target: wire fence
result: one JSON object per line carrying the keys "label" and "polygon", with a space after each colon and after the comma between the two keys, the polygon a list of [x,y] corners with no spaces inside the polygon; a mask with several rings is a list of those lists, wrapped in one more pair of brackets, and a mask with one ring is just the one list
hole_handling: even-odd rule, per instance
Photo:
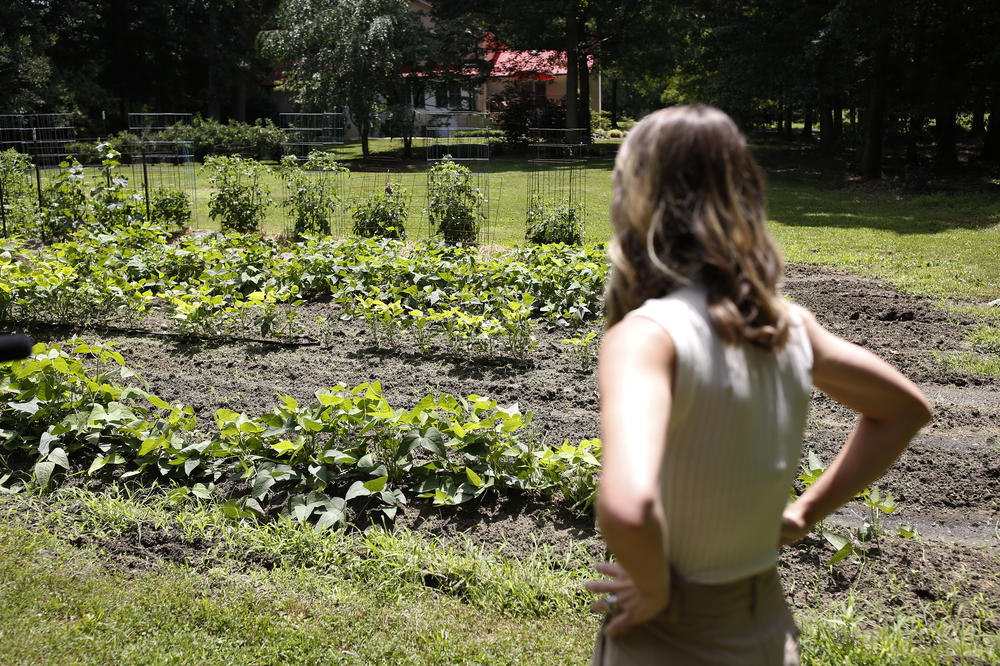
{"label": "wire fence", "polygon": [[[569,203],[589,218],[608,207],[588,186],[590,168],[585,145],[574,141],[577,130],[538,129],[533,158],[516,166],[489,159],[488,117],[467,112],[459,117],[454,114],[426,114],[420,120],[429,166],[397,166],[348,172],[304,171],[310,186],[334,191],[339,203],[328,212],[330,234],[348,236],[354,228],[354,213],[361,204],[387,188],[404,191],[407,236],[418,239],[438,233],[428,214],[429,169],[447,155],[470,170],[470,183],[481,197],[478,213],[482,222],[475,240],[481,243],[496,243],[498,220],[507,228],[504,238],[510,241],[510,223],[525,220],[531,207],[539,201]],[[209,204],[214,192],[201,165],[193,157],[189,141],[164,139],[164,131],[191,122],[191,113],[146,113],[129,115],[129,130],[140,139],[139,147],[122,156],[118,172],[143,199],[147,218],[151,216],[150,203],[159,191],[182,191],[190,201],[192,228],[219,229],[224,221],[209,217]],[[46,207],[46,191],[55,181],[60,162],[64,161],[72,145],[81,145],[68,114],[37,114],[29,116],[0,116],[0,150],[12,148],[31,158],[30,168],[5,174],[0,181],[0,218],[3,233],[32,233],[31,217],[37,218]],[[307,153],[315,148],[337,146],[343,139],[341,114],[288,114],[281,119],[289,139],[285,154]],[[265,178],[271,201],[262,226],[264,233],[294,235],[297,212],[288,202],[294,193],[277,166]],[[85,180],[92,188],[106,183],[98,165],[91,161],[82,171]],[[593,220],[594,225],[603,225],[605,220]]]}

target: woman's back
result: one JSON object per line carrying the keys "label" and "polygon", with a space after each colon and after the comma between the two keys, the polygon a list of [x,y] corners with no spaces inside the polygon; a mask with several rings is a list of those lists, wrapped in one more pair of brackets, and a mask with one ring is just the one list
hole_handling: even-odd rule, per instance
{"label": "woman's back", "polygon": [[697,583],[723,583],[750,576],[774,565],[781,514],[797,469],[811,386],[811,348],[802,322],[793,316],[786,345],[775,353],[750,345],[725,345],[714,331],[709,318],[704,287],[696,284],[676,290],[664,298],[652,299],[630,314],[655,320],[671,337],[675,352],[675,368],[667,440],[660,472],[661,500],[669,536],[668,561],[680,576]]}

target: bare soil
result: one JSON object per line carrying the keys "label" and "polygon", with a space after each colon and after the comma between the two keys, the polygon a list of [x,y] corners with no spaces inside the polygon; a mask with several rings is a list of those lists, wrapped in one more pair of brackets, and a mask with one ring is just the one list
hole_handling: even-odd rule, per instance
{"label": "bare soil", "polygon": [[[878,485],[895,496],[899,511],[885,518],[886,534],[831,570],[827,563],[834,550],[822,537],[813,536],[781,553],[781,566],[790,602],[798,609],[823,609],[855,593],[880,603],[891,613],[975,616],[974,606],[993,610],[988,630],[1000,630],[996,618],[1000,613],[1000,379],[956,373],[935,360],[934,353],[956,353],[969,349],[961,334],[972,321],[939,309],[928,299],[901,294],[890,287],[825,267],[791,266],[785,284],[786,294],[815,313],[819,321],[836,333],[881,355],[920,385],[935,406],[934,418]],[[562,332],[537,330],[538,346],[528,366],[499,362],[480,362],[447,354],[442,348],[422,355],[407,343],[393,351],[373,347],[361,322],[343,322],[332,346],[232,342],[192,343],[161,336],[108,334],[99,337],[117,344],[130,366],[142,374],[150,390],[170,402],[191,404],[206,424],[220,407],[257,415],[270,409],[278,392],[308,401],[319,388],[379,380],[391,405],[407,408],[428,393],[481,394],[534,413],[529,435],[548,444],[599,436],[594,367],[581,371],[569,357]],[[509,495],[445,510],[414,502],[397,523],[454,540],[463,534],[480,543],[503,545],[507,553],[525,553],[538,541],[562,551],[582,547],[596,558],[605,553],[591,518],[562,503],[546,501],[531,495]],[[175,533],[126,534],[103,545],[117,563],[140,568],[161,559],[197,562],[209,544],[186,543]],[[852,413],[817,392],[813,397],[802,455],[812,450],[829,463],[853,427]],[[860,503],[829,519],[827,526],[843,533],[862,524]],[[315,302],[304,307],[303,322],[314,322],[318,315],[336,320],[335,305]],[[915,526],[921,537],[907,540],[893,534],[898,522]],[[249,556],[247,566],[270,566]]]}

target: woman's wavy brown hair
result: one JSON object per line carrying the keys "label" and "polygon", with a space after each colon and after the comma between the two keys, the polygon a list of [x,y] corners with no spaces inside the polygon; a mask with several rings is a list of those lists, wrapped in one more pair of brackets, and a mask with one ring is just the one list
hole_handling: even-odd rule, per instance
{"label": "woman's wavy brown hair", "polygon": [[762,175],[751,155],[744,136],[725,113],[709,106],[680,106],[660,110],[646,117],[631,130],[617,154],[611,215],[615,233],[608,249],[612,270],[606,297],[606,312],[609,327],[648,299],[662,296],[690,282],[701,282],[707,289],[710,320],[721,339],[729,345],[745,341],[773,352],[784,345],[788,336],[788,312],[776,290],[783,271],[783,262],[765,227],[765,189]]}

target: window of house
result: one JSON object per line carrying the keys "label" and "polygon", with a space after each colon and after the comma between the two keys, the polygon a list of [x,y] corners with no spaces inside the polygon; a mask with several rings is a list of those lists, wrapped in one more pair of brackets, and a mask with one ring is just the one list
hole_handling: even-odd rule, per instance
{"label": "window of house", "polygon": [[464,104],[464,100],[463,91],[460,84],[455,83],[440,86],[436,89],[435,96],[435,105],[440,108],[457,109],[461,109]]}
{"label": "window of house", "polygon": [[410,82],[410,88],[412,103],[413,108],[425,108],[425,85],[421,82]]}

